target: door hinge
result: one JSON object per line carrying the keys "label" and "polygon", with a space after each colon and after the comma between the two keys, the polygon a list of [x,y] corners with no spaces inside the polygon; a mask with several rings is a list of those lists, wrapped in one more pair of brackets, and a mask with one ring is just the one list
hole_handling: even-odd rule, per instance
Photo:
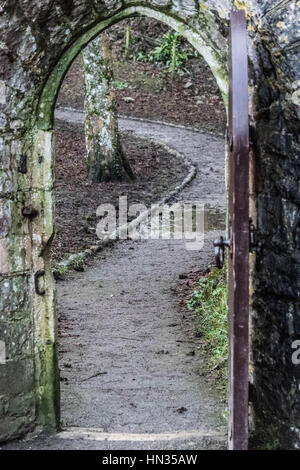
{"label": "door hinge", "polygon": [[251,218],[249,221],[249,249],[250,253],[253,253],[253,251],[257,251],[261,249],[262,245],[262,244],[258,239],[257,230]]}
{"label": "door hinge", "polygon": [[[225,248],[229,248],[229,253],[231,253],[232,243],[232,233],[230,227],[230,236],[228,240],[224,239],[222,235],[214,241],[215,253],[215,261],[216,267],[220,269],[224,266],[225,254]],[[260,250],[262,247],[262,243],[258,239],[257,230],[251,219],[249,221],[249,249],[250,253]]]}

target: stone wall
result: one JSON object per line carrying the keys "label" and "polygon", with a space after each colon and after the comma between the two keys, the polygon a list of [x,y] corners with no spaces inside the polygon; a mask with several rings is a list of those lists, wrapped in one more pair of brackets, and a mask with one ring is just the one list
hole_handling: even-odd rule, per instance
{"label": "stone wall", "polygon": [[[90,0],[20,0],[16,2],[0,1],[0,147],[1,151],[0,174],[0,340],[5,342],[6,362],[0,365],[0,436],[2,440],[21,435],[38,424],[53,427],[58,420],[59,382],[57,377],[55,303],[54,285],[49,263],[49,248],[53,234],[53,161],[52,134],[54,105],[61,81],[72,61],[84,46],[105,28],[122,19],[138,14],[155,17],[182,33],[204,57],[209,64],[226,102],[227,96],[227,43],[229,10],[233,7],[244,8],[247,14],[249,35],[250,103],[256,171],[255,197],[259,235],[264,248],[258,253],[253,276],[255,289],[252,317],[253,389],[255,430],[259,434],[262,420],[269,423],[270,436],[263,437],[271,442],[274,431],[282,445],[293,447],[299,444],[299,386],[291,360],[291,342],[300,337],[299,290],[299,191],[297,179],[299,175],[298,151],[300,88],[296,20],[300,13],[300,1],[251,0],[247,1],[211,0],[156,0],[127,2]],[[24,215],[23,208],[38,210],[37,217]],[[42,296],[35,292],[35,275],[38,271],[42,274],[37,280]]]}
{"label": "stone wall", "polygon": [[300,221],[299,208],[300,198],[299,185],[300,169],[299,154],[300,108],[300,96],[299,31],[297,26],[300,16],[300,2],[293,1],[279,2],[268,2],[258,2],[263,9],[258,30],[260,36],[259,41],[253,43],[259,58],[255,64],[256,90],[252,112],[255,123],[254,139],[255,143],[257,225],[259,232],[259,236],[263,246],[257,255],[254,277],[255,290],[253,308],[253,340],[252,344],[255,423],[256,434],[271,447],[280,443],[284,448],[300,447],[300,393],[299,371],[292,361],[292,343],[300,337],[300,311],[299,307],[300,291]]}

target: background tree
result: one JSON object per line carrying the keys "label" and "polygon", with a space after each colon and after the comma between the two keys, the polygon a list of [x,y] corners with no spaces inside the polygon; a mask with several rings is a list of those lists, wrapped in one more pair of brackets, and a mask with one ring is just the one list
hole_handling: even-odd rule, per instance
{"label": "background tree", "polygon": [[91,182],[109,181],[133,178],[133,173],[127,160],[126,159],[122,150],[118,128],[116,97],[114,86],[113,60],[112,51],[108,34],[105,32],[89,43],[83,52],[83,64],[85,80],[85,133],[87,153],[87,159],[88,177]]}

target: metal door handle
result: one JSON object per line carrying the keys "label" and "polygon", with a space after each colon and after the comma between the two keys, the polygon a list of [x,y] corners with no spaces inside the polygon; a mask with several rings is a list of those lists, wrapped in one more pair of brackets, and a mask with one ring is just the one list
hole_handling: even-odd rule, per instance
{"label": "metal door handle", "polygon": [[45,295],[45,289],[40,289],[39,284],[39,279],[46,274],[44,270],[40,270],[36,272],[34,276],[35,290],[38,295],[43,296]]}
{"label": "metal door handle", "polygon": [[220,238],[219,238],[214,241],[215,253],[215,259],[216,265],[218,269],[222,269],[224,265],[225,253],[225,248],[230,248],[231,242],[230,244],[230,240],[225,240],[221,235]]}

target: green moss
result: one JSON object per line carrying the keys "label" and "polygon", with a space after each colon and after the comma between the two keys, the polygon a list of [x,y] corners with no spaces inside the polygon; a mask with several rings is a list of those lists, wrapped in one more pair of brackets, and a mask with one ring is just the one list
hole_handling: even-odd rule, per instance
{"label": "green moss", "polygon": [[59,425],[60,417],[60,388],[59,383],[60,383],[58,363],[57,350],[56,345],[52,343],[48,345],[49,340],[44,348],[40,350],[39,354],[40,358],[40,362],[42,365],[41,373],[39,379],[40,386],[39,387],[39,396],[37,402],[37,415],[39,423],[43,425],[47,429],[55,429]]}
{"label": "green moss", "polygon": [[[57,428],[60,418],[60,384],[58,362],[56,338],[57,338],[57,328],[55,306],[55,298],[53,290],[53,279],[51,273],[47,272],[49,267],[46,267],[45,283],[47,287],[45,296],[41,297],[37,300],[38,304],[39,324],[38,328],[39,334],[35,347],[36,354],[35,365],[36,386],[37,408],[37,422],[46,429],[53,429]],[[47,246],[46,260],[48,263],[49,251],[49,246]]]}

